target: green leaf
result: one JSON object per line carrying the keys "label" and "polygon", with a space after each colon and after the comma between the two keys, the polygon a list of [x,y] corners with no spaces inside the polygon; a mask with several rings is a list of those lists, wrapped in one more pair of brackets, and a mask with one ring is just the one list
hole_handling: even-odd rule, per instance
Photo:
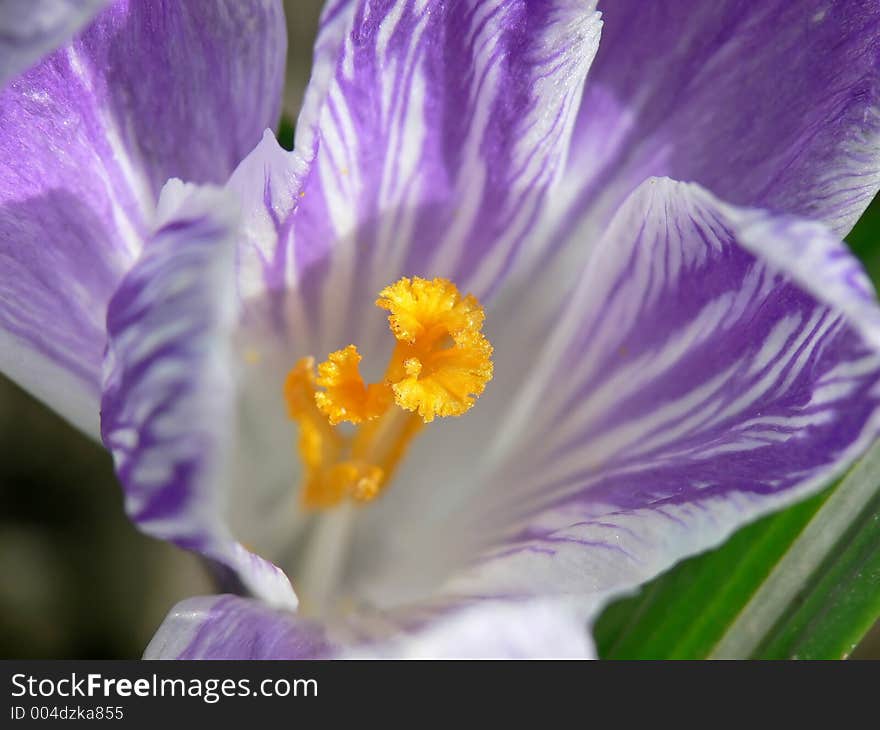
{"label": "green leaf", "polygon": [[846,239],[852,250],[861,260],[876,287],[880,282],[880,193],[864,213],[852,231]]}
{"label": "green leaf", "polygon": [[295,133],[295,123],[288,115],[284,114],[281,118],[278,125],[278,131],[276,137],[278,142],[281,147],[289,151],[293,149]]}
{"label": "green leaf", "polygon": [[804,529],[713,650],[712,656],[722,658],[749,656],[760,658],[846,658],[880,615],[880,454],[880,445],[876,445],[842,482]]}
{"label": "green leaf", "polygon": [[880,615],[880,445],[876,446],[836,487],[742,529],[718,549],[686,561],[645,587],[638,595],[612,604],[601,616],[594,630],[601,657],[611,658],[783,658],[834,658],[846,656]]}
{"label": "green leaf", "polygon": [[707,656],[742,607],[754,593],[828,495],[824,493],[785,511],[763,519],[739,531],[720,548],[684,562],[646,586],[638,595],[616,602],[606,609],[595,628],[600,655],[609,658],[698,658]]}

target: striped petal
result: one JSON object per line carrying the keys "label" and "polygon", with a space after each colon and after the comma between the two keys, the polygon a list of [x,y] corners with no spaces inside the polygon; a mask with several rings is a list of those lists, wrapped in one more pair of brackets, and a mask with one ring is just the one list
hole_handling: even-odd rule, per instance
{"label": "striped petal", "polygon": [[[585,75],[598,43],[599,21],[590,4],[575,0],[469,0],[453,5],[435,0],[366,0],[329,4],[317,48],[316,69],[297,132],[296,153],[307,165],[290,217],[281,219],[274,253],[267,254],[266,288],[298,289],[308,321],[330,342],[342,342],[347,331],[364,331],[360,304],[403,273],[450,276],[461,287],[484,295],[507,269],[510,259],[533,224],[548,187],[556,180],[566,153]],[[281,182],[270,179],[259,189],[276,189]]]}
{"label": "striped petal", "polygon": [[277,116],[285,50],[283,17],[279,0],[197,0],[188,3],[117,0],[70,43],[9,84],[0,94],[0,337],[0,369],[86,431],[96,435],[101,360],[105,344],[104,324],[107,302],[153,227],[157,192],[168,178],[176,175],[194,181],[223,182]]}
{"label": "striped petal", "polygon": [[840,237],[847,233],[880,187],[880,6],[871,0],[834,3],[827,0],[740,2],[610,0],[600,4],[605,24],[604,38],[587,84],[569,166],[570,191],[576,212],[590,208],[606,221],[625,196],[649,175],[663,175],[698,182],[729,202],[822,220]]}
{"label": "striped petal", "polygon": [[446,610],[430,618],[413,621],[416,609],[383,621],[383,638],[376,637],[376,624],[367,623],[345,642],[328,639],[331,631],[317,623],[288,612],[272,610],[257,602],[232,596],[192,598],[177,605],[170,613],[145,652],[145,659],[228,659],[431,658],[593,658],[594,652],[583,625],[565,606],[544,602],[507,603],[493,602]]}
{"label": "striped petal", "polygon": [[603,14],[603,40],[586,84],[563,180],[544,210],[537,235],[528,241],[522,276],[533,280],[534,302],[528,309],[554,312],[620,204],[646,177],[663,175],[699,183],[729,202],[824,221],[839,237],[847,234],[880,186],[880,6],[870,0],[841,3],[817,0],[793,3],[782,0],[754,3],[725,0],[719,2],[611,0],[599,4]]}
{"label": "striped petal", "polygon": [[0,13],[0,90],[13,77],[29,68],[43,56],[66,42],[80,29],[90,21],[109,0],[5,0]]}
{"label": "striped petal", "polygon": [[126,510],[133,521],[148,534],[196,551],[216,562],[239,586],[273,604],[295,607],[297,601],[283,572],[249,552],[231,537],[228,493],[233,469],[236,428],[236,363],[231,354],[231,334],[237,322],[234,255],[238,218],[234,199],[219,190],[186,186],[173,180],[165,187],[159,205],[160,227],[111,300],[108,315],[108,343],[102,404],[102,436],[113,457],[126,497]]}
{"label": "striped petal", "polygon": [[325,630],[319,623],[297,617],[294,613],[271,608],[260,602],[231,595],[189,598],[173,608],[146,649],[144,659],[323,659],[337,657],[340,649],[328,641]]}
{"label": "striped petal", "polygon": [[575,595],[589,613],[608,595],[632,588],[684,557],[720,543],[740,525],[821,489],[860,455],[880,431],[880,314],[867,278],[839,240],[822,225],[723,204],[698,186],[652,179],[638,189],[618,213],[598,247],[564,318],[483,453],[495,475],[455,514],[446,514],[435,530],[422,529],[422,542],[406,548],[426,562],[449,525],[455,525],[455,548],[463,562],[484,547],[483,557],[446,587],[454,595]]}

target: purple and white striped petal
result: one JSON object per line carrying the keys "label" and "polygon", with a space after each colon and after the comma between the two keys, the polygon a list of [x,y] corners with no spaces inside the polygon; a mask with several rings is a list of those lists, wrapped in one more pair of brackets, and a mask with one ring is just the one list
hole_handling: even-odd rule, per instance
{"label": "purple and white striped petal", "polygon": [[880,185],[880,6],[869,0],[835,3],[825,0],[745,2],[726,0],[708,3],[691,0],[610,0],[599,5],[603,15],[603,38],[586,84],[564,177],[545,207],[537,231],[527,243],[519,278],[529,283],[529,298],[517,312],[526,341],[538,336],[544,321],[554,316],[613,215],[629,193],[651,175],[697,182],[728,202],[823,221],[839,236],[847,234]]}
{"label": "purple and white striped petal", "polygon": [[723,204],[698,186],[657,179],[646,182],[627,201],[598,245],[569,309],[484,453],[492,479],[434,530],[421,529],[423,543],[406,547],[426,561],[442,527],[456,524],[456,549],[463,564],[484,543],[483,558],[446,587],[454,595],[578,595],[589,612],[609,594],[629,589],[687,556],[720,543],[739,526],[823,488],[865,450],[880,431],[880,315],[867,278],[839,240],[822,225]]}
{"label": "purple and white striped petal", "polygon": [[194,181],[223,182],[276,119],[284,64],[285,34],[280,0],[196,0],[192,2],[117,0],[67,46],[49,56],[0,91],[0,335],[0,369],[86,431],[96,435],[101,360],[105,344],[104,325],[107,301],[153,228],[157,192],[168,178],[178,176]]}
{"label": "purple and white striped petal", "polygon": [[193,597],[175,605],[144,652],[144,659],[238,659],[247,660],[270,659],[326,659],[338,657],[341,649],[328,641],[324,627],[319,623],[299,617],[291,612],[272,608],[259,601],[231,595]]}
{"label": "purple and white striped petal", "polygon": [[629,192],[650,175],[663,175],[700,183],[728,202],[821,220],[840,236],[847,234],[880,186],[880,5],[870,0],[845,2],[768,0],[761,2],[678,0],[610,0],[600,3],[605,25],[602,43],[585,90],[568,168],[569,196],[574,211],[592,210],[598,220],[606,221]]}
{"label": "purple and white striped petal", "polygon": [[[578,0],[469,0],[453,5],[435,0],[367,0],[330,4],[324,16],[313,82],[297,129],[296,154],[309,164],[287,218],[281,219],[276,252],[264,252],[265,290],[283,286],[299,292],[308,322],[320,330],[326,343],[343,342],[348,332],[363,332],[363,303],[401,274],[448,275],[461,287],[484,296],[505,272],[515,251],[533,225],[548,188],[557,180],[564,160],[586,73],[598,43],[600,23],[591,3]],[[284,183],[269,176],[262,188],[272,191]]]}
{"label": "purple and white striped petal", "polygon": [[286,51],[286,24],[281,0],[196,0],[183,3],[167,1],[118,0],[73,47],[88,68],[110,70],[93,88],[99,94],[106,93],[107,112],[114,118],[124,146],[137,159],[155,196],[170,177],[177,177],[194,183],[224,183],[237,164],[252,150],[267,127],[274,127],[279,117]]}
{"label": "purple and white striped petal", "polygon": [[[318,623],[283,611],[273,610],[257,602],[232,596],[191,598],[179,604],[170,613],[145,652],[145,659],[298,659],[365,658],[449,659],[456,658],[593,658],[595,653],[583,623],[571,609],[562,604],[542,601],[479,603],[438,612],[429,620],[412,618],[420,613],[416,608],[382,622],[384,638],[370,637],[376,630],[375,623],[368,631],[358,630],[357,625],[347,627],[347,641],[335,641],[327,637],[333,632]],[[396,634],[386,634],[394,624],[399,630]]]}
{"label": "purple and white striped petal", "polygon": [[13,77],[29,68],[43,56],[66,42],[80,29],[88,23],[109,0],[4,0],[0,13],[0,90]]}
{"label": "purple and white striped petal", "polygon": [[172,179],[163,191],[159,205],[160,227],[110,301],[107,324],[108,342],[101,413],[102,439],[111,452],[125,492],[126,510],[133,521],[146,533],[200,553],[224,567],[244,589],[272,604],[296,607],[296,598],[282,570],[250,553],[234,540],[227,525],[228,491],[234,457],[236,365],[230,353],[232,331],[237,323],[234,254],[239,220],[234,198],[218,190],[189,186]]}

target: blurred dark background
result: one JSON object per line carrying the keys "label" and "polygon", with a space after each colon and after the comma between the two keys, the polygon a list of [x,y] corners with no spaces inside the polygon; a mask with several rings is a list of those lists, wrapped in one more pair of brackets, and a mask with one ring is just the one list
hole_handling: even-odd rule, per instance
{"label": "blurred dark background", "polygon": [[[138,533],[124,517],[121,492],[114,478],[109,457],[102,447],[86,438],[0,375],[0,629],[0,658],[131,658],[140,656],[160,621],[179,599],[212,591],[210,583],[195,557]],[[322,0],[286,0],[289,35],[288,70],[284,106],[285,117],[295,119],[309,74],[312,44]],[[849,239],[876,281],[880,280],[880,205],[877,200]],[[880,630],[875,629],[855,655],[880,657]]]}

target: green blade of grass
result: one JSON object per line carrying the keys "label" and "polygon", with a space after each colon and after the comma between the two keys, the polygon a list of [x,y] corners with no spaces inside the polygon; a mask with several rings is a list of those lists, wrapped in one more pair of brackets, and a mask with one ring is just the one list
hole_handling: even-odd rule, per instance
{"label": "green blade of grass", "polygon": [[880,447],[879,443],[833,488],[777,514],[765,518],[737,532],[723,547],[684,562],[647,586],[636,596],[619,601],[605,610],[594,630],[601,657],[611,658],[838,658],[847,656],[880,615]]}

